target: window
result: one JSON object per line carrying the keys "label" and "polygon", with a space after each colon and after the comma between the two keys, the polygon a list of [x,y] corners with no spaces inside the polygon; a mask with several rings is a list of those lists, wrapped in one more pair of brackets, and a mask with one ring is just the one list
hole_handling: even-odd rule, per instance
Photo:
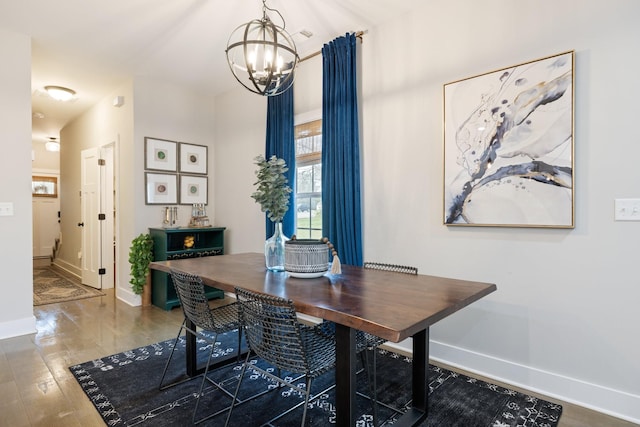
{"label": "window", "polygon": [[32,196],[41,197],[51,197],[55,198],[58,196],[57,181],[57,177],[37,176],[32,176]]}
{"label": "window", "polygon": [[296,237],[303,239],[322,239],[322,191],[321,160],[322,138],[322,119],[311,122],[298,125],[295,128],[296,163],[296,192],[295,196],[296,216]]}

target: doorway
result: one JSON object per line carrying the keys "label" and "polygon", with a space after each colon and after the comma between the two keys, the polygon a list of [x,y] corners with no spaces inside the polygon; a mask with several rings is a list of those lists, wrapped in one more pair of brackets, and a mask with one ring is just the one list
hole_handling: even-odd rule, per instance
{"label": "doorway", "polygon": [[[60,240],[60,228],[59,221],[60,201],[57,192],[46,192],[38,190],[38,184],[39,180],[47,180],[57,187],[57,183],[59,179],[59,175],[55,173],[38,171],[33,169],[32,200],[32,232],[33,242],[32,249],[34,266],[46,266],[50,265],[55,257]],[[38,173],[45,175],[36,175]]]}
{"label": "doorway", "polygon": [[32,199],[32,248],[33,266],[50,266],[60,245],[61,233],[59,217],[60,205],[60,151],[51,151],[47,149],[44,141],[32,141],[32,183],[31,187]]}
{"label": "doorway", "polygon": [[113,142],[101,147],[86,149],[81,151],[80,161],[81,165],[81,220],[78,224],[81,229],[81,278],[82,284],[101,289],[113,288],[115,284],[115,249],[116,245],[115,220],[116,222],[114,171],[115,148],[116,144]]}

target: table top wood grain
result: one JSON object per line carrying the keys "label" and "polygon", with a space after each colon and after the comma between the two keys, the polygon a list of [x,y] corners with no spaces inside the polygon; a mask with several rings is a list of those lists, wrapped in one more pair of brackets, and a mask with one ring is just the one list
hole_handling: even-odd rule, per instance
{"label": "table top wood grain", "polygon": [[292,278],[285,272],[271,272],[266,269],[263,254],[255,253],[241,253],[228,255],[152,262],[150,268],[169,273],[173,269],[199,275],[206,285],[215,287],[227,292],[234,292],[235,286],[292,300],[298,312],[328,320],[373,334],[390,341],[399,342],[428,327],[440,320],[498,289],[495,284],[426,275],[415,275],[383,271],[346,265],[342,265],[342,274],[337,275],[327,274],[318,278]]}

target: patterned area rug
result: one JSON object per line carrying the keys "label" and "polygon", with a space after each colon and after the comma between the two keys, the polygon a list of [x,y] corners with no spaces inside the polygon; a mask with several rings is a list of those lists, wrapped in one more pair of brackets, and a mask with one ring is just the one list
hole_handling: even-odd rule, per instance
{"label": "patterned area rug", "polygon": [[33,280],[33,302],[34,306],[63,302],[99,296],[104,296],[105,294],[99,290],[86,286],[66,277],[62,274],[58,272],[52,267],[34,267]]}
{"label": "patterned area rug", "polygon": [[[108,426],[165,426],[190,425],[197,391],[200,385],[200,377],[162,391],[158,391],[158,383],[174,340],[168,340],[70,367],[71,371]],[[562,406],[430,365],[429,370],[429,417],[421,426],[438,427],[556,427],[562,412]],[[299,426],[302,414],[300,406],[275,422],[270,420],[301,402],[301,395],[286,388],[278,388],[268,379],[254,372],[245,374],[240,398],[248,400],[234,409],[230,425],[246,427],[262,426],[277,427]],[[409,406],[411,359],[381,349],[378,354],[378,399],[386,405],[378,408],[379,420],[387,427]],[[335,395],[332,389],[334,374],[332,370],[312,383],[312,393],[321,396],[311,404],[307,416],[307,426],[327,426],[335,424]],[[223,426],[231,397],[208,384],[201,400],[199,417],[219,411],[220,415],[203,422],[203,426]],[[208,375],[232,395],[237,384],[239,365],[233,363]],[[373,426],[371,400],[359,395],[355,408],[359,416],[357,427]],[[184,340],[177,347],[169,372],[169,381],[183,378],[184,364]],[[236,333],[222,335],[214,350],[214,358],[234,353]],[[365,396],[368,390],[365,372],[361,372],[357,379],[358,389]],[[273,390],[253,400],[248,398],[263,390]],[[206,343],[198,351],[205,354]],[[265,364],[263,360],[257,359],[252,363]]]}

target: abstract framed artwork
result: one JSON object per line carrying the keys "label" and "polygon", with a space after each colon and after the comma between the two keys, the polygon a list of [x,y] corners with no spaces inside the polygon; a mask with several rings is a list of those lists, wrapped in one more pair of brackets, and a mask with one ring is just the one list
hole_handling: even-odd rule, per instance
{"label": "abstract framed artwork", "polygon": [[207,174],[208,170],[207,161],[207,146],[196,145],[185,143],[180,143],[179,148],[179,156],[180,160],[179,165],[179,170],[181,173],[196,174]]}
{"label": "abstract framed artwork", "polygon": [[180,175],[180,204],[190,204],[201,203],[208,204],[208,179],[206,176],[202,176]]}
{"label": "abstract framed artwork", "polygon": [[178,176],[175,174],[169,174],[151,173],[147,172],[145,175],[145,203],[149,205],[156,204],[161,204],[166,205],[177,204],[178,198]]}
{"label": "abstract framed artwork", "polygon": [[145,169],[150,170],[156,170],[172,172],[177,172],[177,142],[147,137],[145,137]]}
{"label": "abstract framed artwork", "polygon": [[444,110],[444,198],[443,221],[445,225],[574,228],[574,51],[563,53],[445,84],[443,88]]}

